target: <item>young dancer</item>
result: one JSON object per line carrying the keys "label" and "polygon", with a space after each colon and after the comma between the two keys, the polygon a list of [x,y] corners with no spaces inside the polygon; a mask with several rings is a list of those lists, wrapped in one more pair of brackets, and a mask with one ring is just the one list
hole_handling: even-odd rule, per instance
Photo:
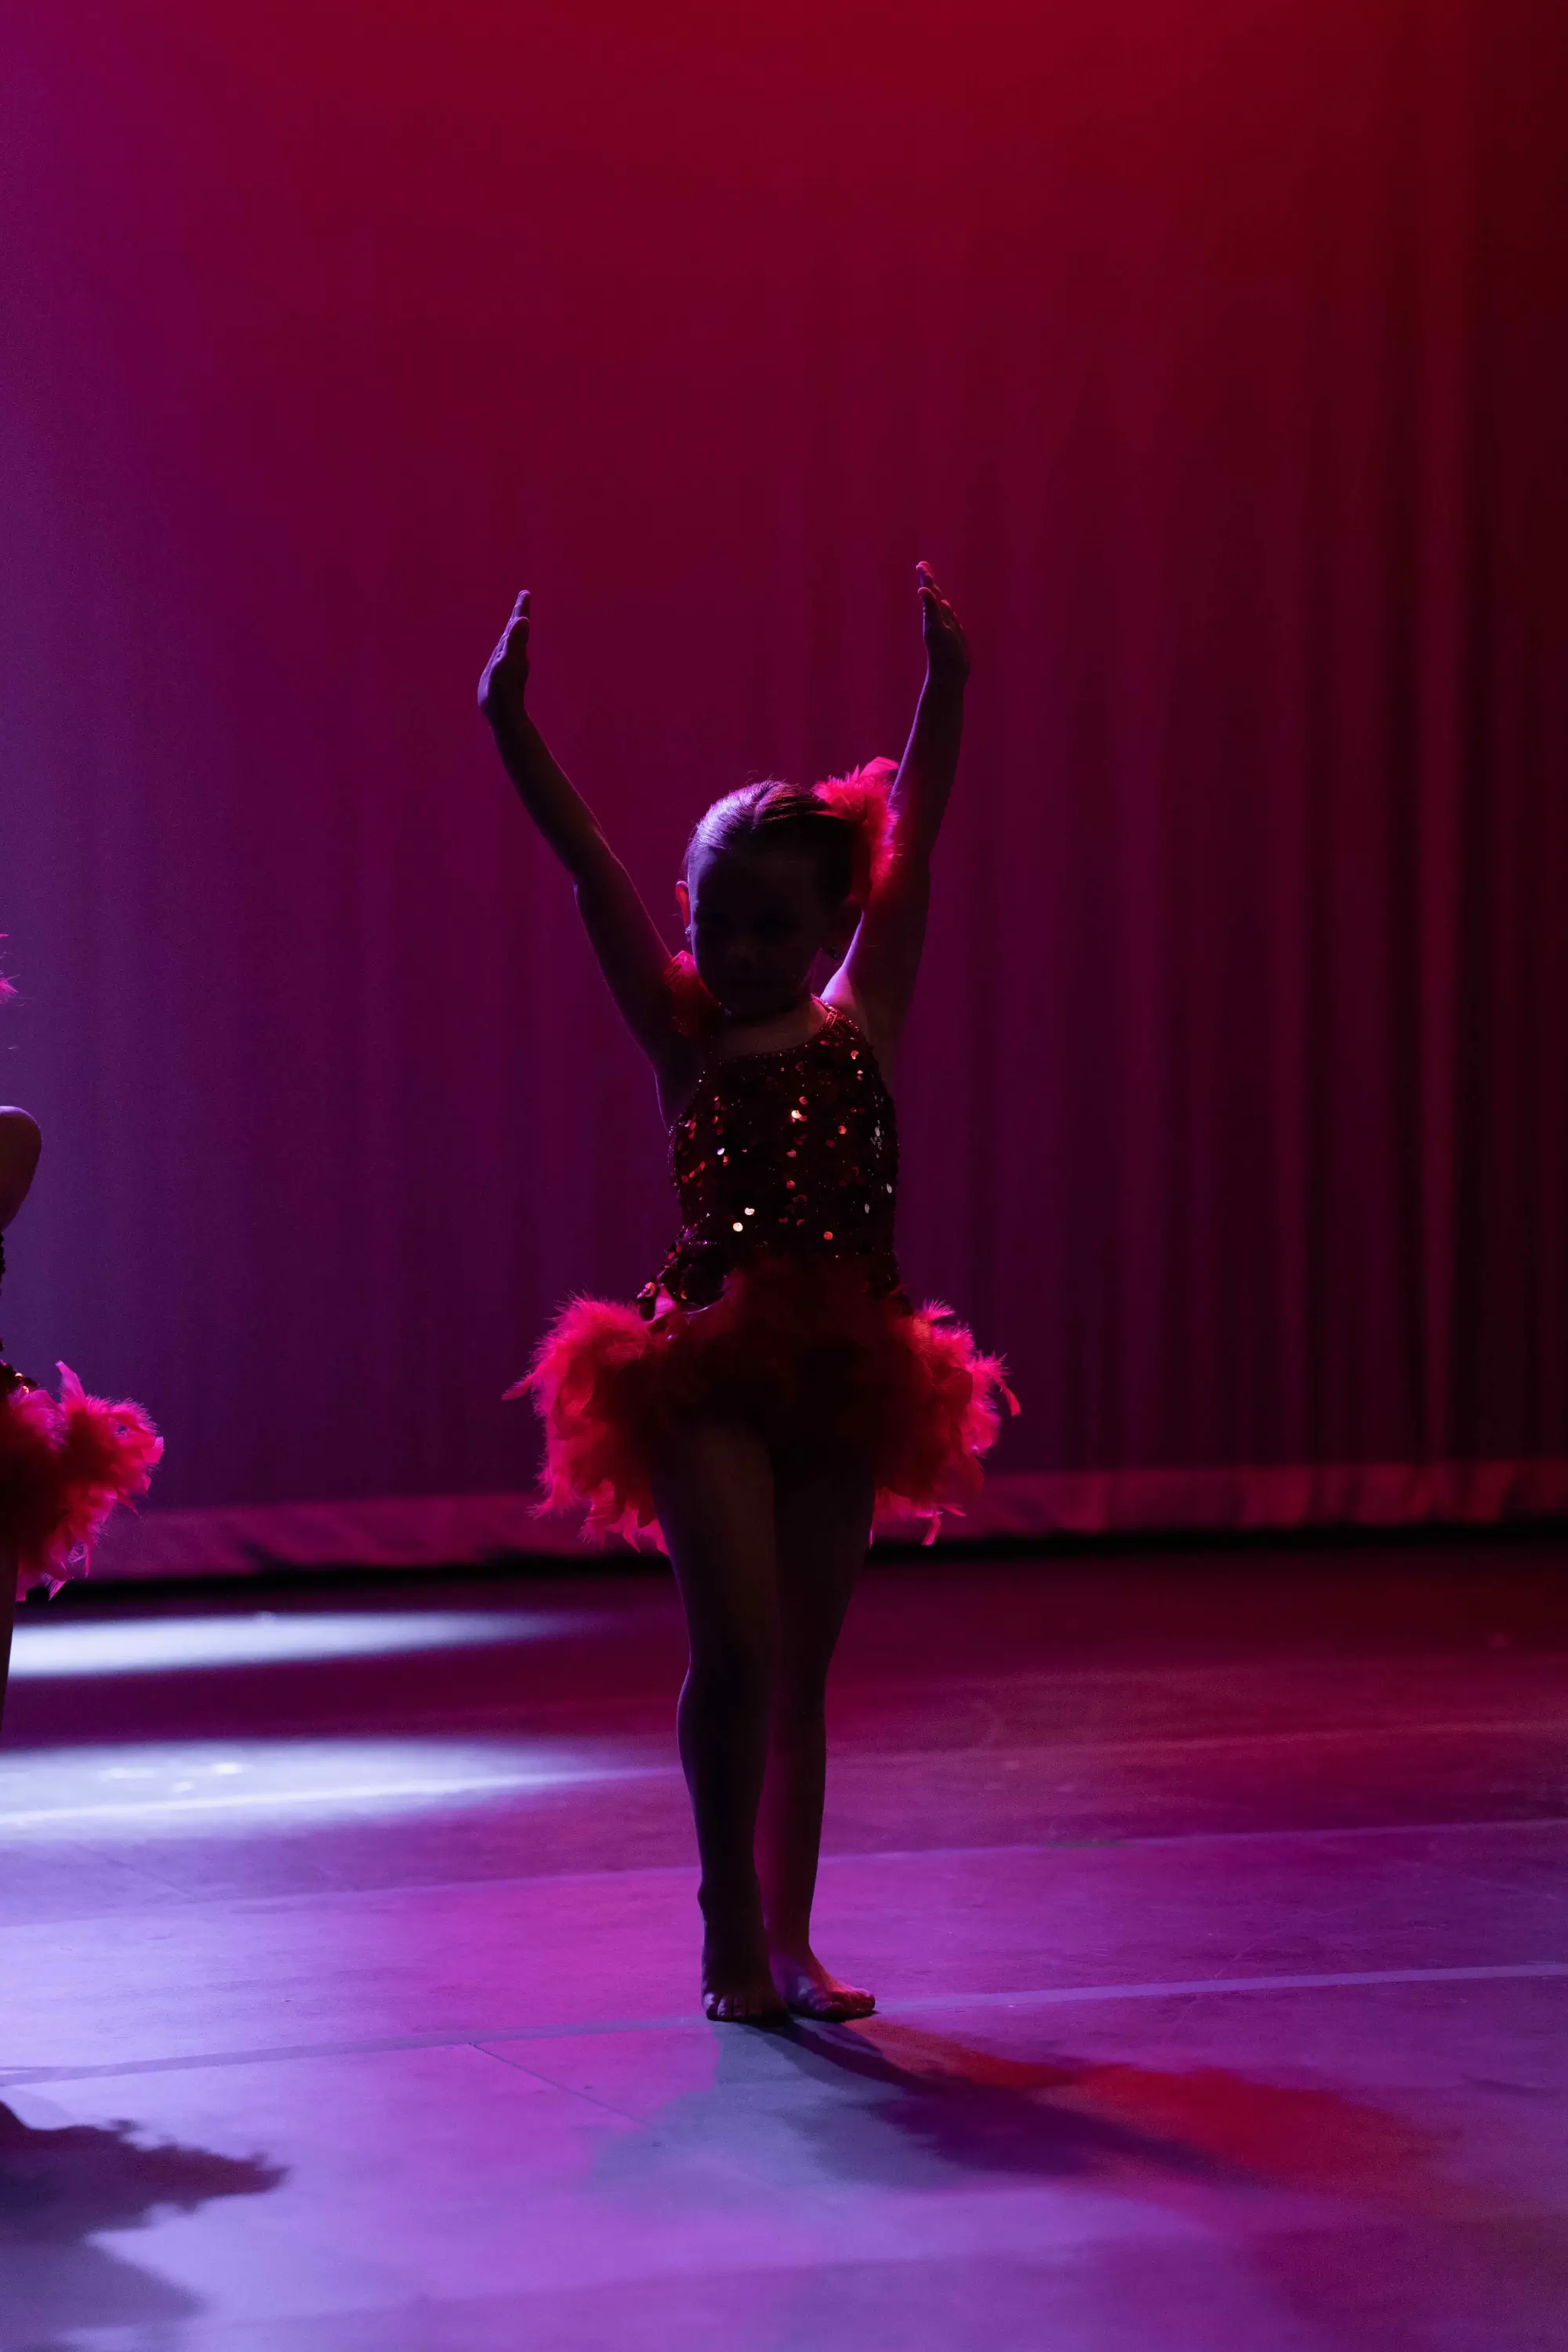
{"label": "young dancer", "polygon": [[[36,1582],[56,1585],[79,1567],[85,1572],[92,1544],[117,1503],[144,1492],[163,1444],[143,1410],[132,1402],[112,1403],[86,1394],[69,1368],[60,1364],[61,1396],[58,1402],[0,1359],[0,1710],[3,1714],[16,1599]],[[0,1234],[9,1225],[30,1190],[41,1150],[41,1133],[29,1113],[16,1107],[0,1108]],[[0,1244],[0,1281],[5,1275],[4,1247]],[[0,998],[12,992],[0,980]]]}
{"label": "young dancer", "polygon": [[[690,1655],[677,1722],[700,1851],[703,2006],[711,2020],[763,2021],[790,2011],[835,2020],[869,2013],[873,1995],[839,1981],[816,1957],[809,1934],[824,1809],[826,1676],[878,1507],[934,1515],[974,1491],[1005,1392],[999,1360],[984,1357],[944,1307],[912,1308],[893,1255],[897,1124],[886,1082],[913,991],[928,913],[930,860],[956,771],[969,652],[953,609],[923,563],[917,573],[928,673],[904,756],[809,789],[770,782],[733,792],[709,809],[692,835],[677,895],[689,952],[672,959],[629,877],[526,713],[531,598],[523,593],[481,680],[479,701],[524,806],[572,877],[584,926],[619,1010],[653,1066],[683,1219],[682,1235],[634,1305],[580,1297],[564,1307],[513,1394],[530,1392],[545,1423],[547,1502],[585,1502],[592,1529],[656,1528],[670,1555],[688,1622]],[[837,966],[819,997],[809,983],[821,954]]]}

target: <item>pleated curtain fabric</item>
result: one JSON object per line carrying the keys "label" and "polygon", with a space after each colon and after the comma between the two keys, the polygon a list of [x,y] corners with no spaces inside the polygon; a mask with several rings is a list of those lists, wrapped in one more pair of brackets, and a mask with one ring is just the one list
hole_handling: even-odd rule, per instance
{"label": "pleated curtain fabric", "polygon": [[499,1402],[552,1307],[573,1290],[636,1291],[672,1223],[651,1088],[594,971],[565,885],[511,803],[473,708],[473,681],[519,585],[534,589],[537,717],[662,914],[696,814],[747,776],[813,777],[900,746],[920,676],[911,566],[929,556],[965,614],[976,652],[968,738],[903,1070],[905,1269],[1009,1356],[1022,1404],[1001,1468],[1083,1481],[1216,1472],[1243,1517],[1250,1471],[1568,1460],[1568,20],[1545,0],[1068,0],[1048,11],[845,5],[785,12],[279,3],[234,12],[99,0],[89,12],[26,11],[2,100],[13,320],[0,345],[7,413],[3,875],[5,1087],[47,1130],[37,1195],[10,1238],[9,1352],[144,1398],[166,1432],[165,1507],[508,1490],[532,1475],[529,1416]]}

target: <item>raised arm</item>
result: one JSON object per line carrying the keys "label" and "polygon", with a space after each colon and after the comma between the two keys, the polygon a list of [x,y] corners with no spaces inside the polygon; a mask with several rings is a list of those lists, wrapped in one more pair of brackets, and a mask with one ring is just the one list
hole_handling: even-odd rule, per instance
{"label": "raised arm", "polygon": [[523,591],[481,677],[478,698],[509,775],[544,840],[573,878],[579,911],[613,997],[634,1036],[662,1076],[684,1046],[674,1025],[668,978],[672,957],[622,863],[615,854],[592,812],[557,764],[524,707],[529,673],[530,593]]}
{"label": "raised arm", "polygon": [[844,963],[825,992],[829,1002],[840,1001],[860,1019],[884,1062],[895,1049],[911,1002],[924,940],[930,896],[930,861],[954,781],[962,736],[963,693],[970,664],[964,632],[927,563],[916,567],[928,672],[890,797],[892,854],[866,908]]}

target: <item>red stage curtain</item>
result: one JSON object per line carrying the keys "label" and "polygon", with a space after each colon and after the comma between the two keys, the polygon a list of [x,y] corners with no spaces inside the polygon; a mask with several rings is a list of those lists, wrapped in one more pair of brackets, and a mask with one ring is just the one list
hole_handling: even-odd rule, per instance
{"label": "red stage curtain", "polygon": [[687,826],[709,797],[751,773],[810,776],[899,746],[919,676],[910,566],[930,555],[968,617],[977,651],[971,730],[904,1078],[907,1269],[1011,1355],[1025,1409],[1002,1465],[1047,1481],[1322,1465],[1543,1463],[1568,1458],[1568,919],[1567,21],[1555,0],[1072,0],[1045,9],[807,0],[792,8],[268,0],[237,11],[174,0],[20,7],[5,76],[5,803],[0,922],[21,1001],[0,1015],[5,1093],[35,1108],[49,1138],[35,1201],[15,1229],[5,1327],[14,1357],[145,1397],[169,1435],[160,1496],[183,1507],[518,1487],[532,1470],[527,1415],[498,1402],[553,1303],[574,1287],[635,1288],[669,1228],[652,1095],[588,961],[566,888],[510,804],[472,706],[474,677],[520,583],[535,589],[539,717],[662,906]]}

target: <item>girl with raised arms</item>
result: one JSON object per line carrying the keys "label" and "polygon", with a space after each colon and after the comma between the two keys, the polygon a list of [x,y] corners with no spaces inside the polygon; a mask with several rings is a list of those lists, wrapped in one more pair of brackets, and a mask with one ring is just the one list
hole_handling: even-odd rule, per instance
{"label": "girl with raised arms", "polygon": [[[924,563],[917,574],[928,673],[903,757],[816,786],[752,783],[714,803],[693,831],[677,895],[688,950],[673,959],[626,871],[527,715],[531,597],[521,594],[480,682],[479,703],[525,808],[573,879],[579,910],[616,1003],[654,1069],[684,1225],[678,1242],[634,1304],[579,1297],[563,1308],[514,1393],[530,1393],[545,1424],[544,1492],[550,1506],[585,1505],[592,1530],[654,1528],[671,1557],[690,1639],[677,1726],[700,1851],[703,2006],[711,2020],[764,2022],[788,2011],[837,2020],[869,2013],[874,1997],[837,1979],[815,1955],[809,1932],[823,1818],[826,1674],[876,1513],[935,1515],[974,1493],[1006,1392],[998,1359],[984,1357],[945,1307],[914,1308],[901,1287],[893,1249],[898,1131],[888,1081],[916,980],[926,926],[931,859],[956,772],[969,651],[953,609]],[[822,955],[836,967],[819,996],[809,982]]]}

